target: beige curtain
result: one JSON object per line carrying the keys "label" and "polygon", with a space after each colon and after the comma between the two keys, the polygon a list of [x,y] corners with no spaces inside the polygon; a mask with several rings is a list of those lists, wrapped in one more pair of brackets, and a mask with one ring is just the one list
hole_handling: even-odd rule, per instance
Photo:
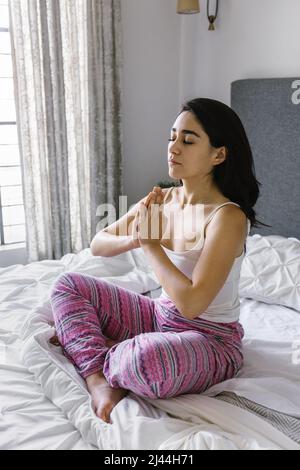
{"label": "beige curtain", "polygon": [[60,259],[65,253],[76,253],[89,246],[100,220],[96,215],[97,207],[102,204],[111,203],[119,214],[119,195],[123,193],[122,178],[121,74],[122,64],[121,35],[121,11],[120,0],[10,0],[10,15],[19,137],[23,178],[23,192],[25,209],[28,263],[45,259]]}

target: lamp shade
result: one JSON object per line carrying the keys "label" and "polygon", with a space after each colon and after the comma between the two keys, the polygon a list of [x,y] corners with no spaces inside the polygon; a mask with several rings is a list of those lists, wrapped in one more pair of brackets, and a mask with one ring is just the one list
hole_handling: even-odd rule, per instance
{"label": "lamp shade", "polygon": [[199,13],[200,11],[200,7],[199,0],[178,0],[177,3],[177,13],[182,14],[190,14]]}

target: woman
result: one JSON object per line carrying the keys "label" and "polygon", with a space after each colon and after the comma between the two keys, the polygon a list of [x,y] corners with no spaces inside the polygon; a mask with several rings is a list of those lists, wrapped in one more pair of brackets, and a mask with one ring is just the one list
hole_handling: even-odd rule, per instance
{"label": "woman", "polygon": [[[124,216],[95,236],[91,244],[92,255],[113,256],[141,246],[162,287],[162,296],[152,299],[92,276],[68,272],[58,278],[50,295],[57,334],[52,343],[61,345],[65,354],[86,381],[98,417],[109,423],[111,410],[130,390],[141,397],[164,398],[190,393],[200,393],[215,384],[234,377],[243,365],[242,343],[243,329],[239,321],[238,285],[241,263],[245,253],[245,243],[250,227],[261,223],[256,220],[254,207],[259,195],[259,183],[256,179],[252,154],[242,123],[234,111],[223,103],[211,99],[199,98],[185,103],[172,127],[168,151],[169,176],[180,181],[180,186],[167,189],[156,188]],[[196,206],[203,209],[204,222],[194,231],[199,242],[187,251],[190,242],[185,234],[177,238],[175,228],[181,218],[187,214],[187,209]],[[160,224],[157,236],[143,235],[147,223]],[[193,228],[195,221],[186,216],[185,229],[190,223]],[[164,236],[163,225],[167,222],[169,229],[168,236]],[[159,212],[151,211],[155,207],[159,207]]]}

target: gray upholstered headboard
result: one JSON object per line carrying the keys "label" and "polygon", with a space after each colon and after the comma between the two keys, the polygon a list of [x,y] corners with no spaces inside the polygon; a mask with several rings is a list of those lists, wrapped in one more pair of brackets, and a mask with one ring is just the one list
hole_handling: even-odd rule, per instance
{"label": "gray upholstered headboard", "polygon": [[245,128],[253,153],[257,180],[261,182],[260,195],[255,208],[259,220],[272,226],[272,228],[264,227],[252,228],[250,234],[258,233],[262,235],[278,235],[300,239],[300,78],[249,79],[233,81],[231,85],[231,106],[239,116]]}

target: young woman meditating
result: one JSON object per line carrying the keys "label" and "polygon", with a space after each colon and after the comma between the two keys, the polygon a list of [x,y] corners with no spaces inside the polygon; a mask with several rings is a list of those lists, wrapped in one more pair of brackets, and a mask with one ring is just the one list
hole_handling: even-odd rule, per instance
{"label": "young woman meditating", "polygon": [[[253,207],[259,195],[259,183],[256,179],[252,154],[246,134],[240,119],[230,107],[216,100],[200,98],[185,103],[172,126],[167,153],[170,177],[180,181],[181,185],[166,189],[156,187],[120,219],[95,235],[90,247],[94,256],[110,257],[138,247],[142,248],[162,287],[161,297],[153,299],[92,276],[78,273],[68,272],[59,276],[52,289],[51,298],[57,337],[51,341],[61,345],[64,353],[87,384],[98,417],[109,423],[111,410],[130,390],[141,397],[160,398],[174,397],[183,394],[200,393],[217,383],[234,377],[242,367],[243,361],[242,345],[243,329],[239,321],[240,308],[238,290],[241,264],[245,253],[245,242],[251,226],[258,224]],[[159,226],[158,232],[144,236],[147,224]],[[193,208],[200,208],[197,218],[193,217]],[[185,228],[179,235],[176,228],[180,225]]]}

